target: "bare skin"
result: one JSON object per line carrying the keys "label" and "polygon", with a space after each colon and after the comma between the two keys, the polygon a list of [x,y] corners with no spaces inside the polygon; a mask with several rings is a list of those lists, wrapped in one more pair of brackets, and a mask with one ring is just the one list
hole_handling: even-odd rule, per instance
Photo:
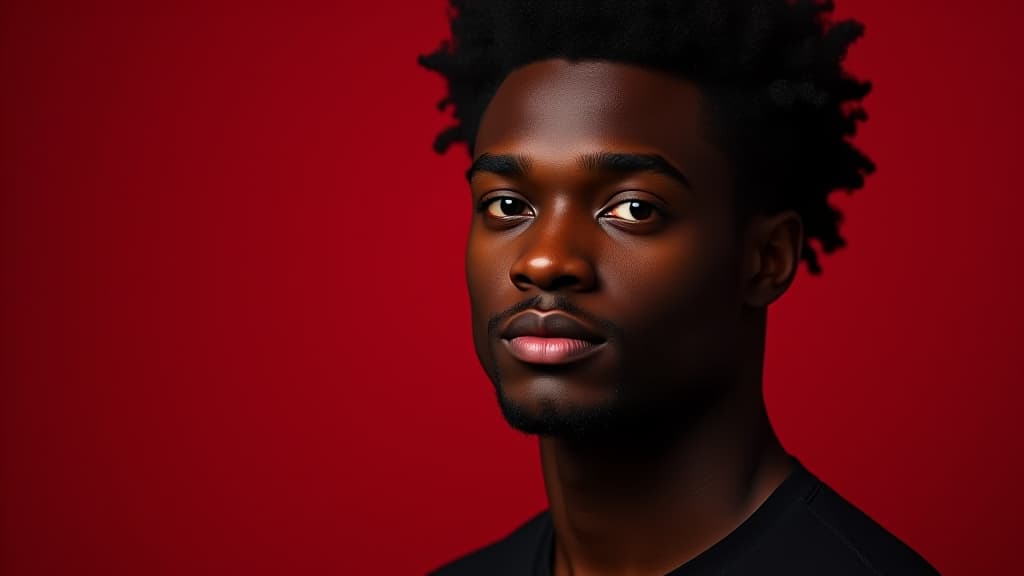
{"label": "bare skin", "polygon": [[[803,227],[793,211],[737,220],[731,160],[709,138],[700,89],[690,82],[655,71],[619,63],[546,60],[519,68],[506,79],[484,112],[473,153],[476,163],[469,179],[475,211],[465,254],[476,350],[505,407],[518,415],[513,424],[527,431],[540,431],[541,462],[555,531],[554,575],[664,575],[721,540],[755,511],[790,472],[790,463],[767,418],[761,388],[767,305],[786,292],[799,262]],[[586,358],[556,365],[524,361],[499,334],[503,322],[525,307],[535,312],[568,311],[603,337]],[[609,163],[607,154],[644,158],[647,163]]]}

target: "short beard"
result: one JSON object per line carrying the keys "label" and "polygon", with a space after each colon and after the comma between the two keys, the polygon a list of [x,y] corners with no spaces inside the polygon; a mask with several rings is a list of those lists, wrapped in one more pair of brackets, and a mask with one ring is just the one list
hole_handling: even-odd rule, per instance
{"label": "short beard", "polygon": [[527,410],[519,404],[513,402],[504,394],[499,386],[497,390],[497,398],[504,417],[510,426],[526,434],[560,437],[582,441],[603,437],[620,426],[615,425],[620,418],[621,411],[614,405],[566,409],[560,408],[550,401],[542,403],[538,414],[535,410]]}
{"label": "short beard", "polygon": [[621,387],[615,390],[611,401],[598,406],[565,408],[550,401],[542,403],[539,410],[530,410],[508,398],[501,384],[500,374],[495,370],[493,381],[499,406],[506,421],[513,428],[527,434],[559,438],[571,444],[584,445],[602,445],[621,444],[656,451],[671,443],[700,420],[710,407],[721,399],[722,391],[716,387],[696,386],[685,393],[657,400],[630,398]]}

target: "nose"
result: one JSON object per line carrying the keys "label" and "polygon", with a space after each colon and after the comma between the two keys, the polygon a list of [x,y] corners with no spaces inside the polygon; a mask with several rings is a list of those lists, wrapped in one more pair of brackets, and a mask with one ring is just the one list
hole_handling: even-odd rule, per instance
{"label": "nose", "polygon": [[554,216],[548,219],[538,218],[524,235],[527,244],[525,250],[513,263],[510,269],[510,279],[517,288],[524,291],[534,287],[544,291],[568,290],[573,291],[589,291],[595,288],[597,280],[592,254],[589,249],[585,231],[579,224],[573,223],[571,214]]}

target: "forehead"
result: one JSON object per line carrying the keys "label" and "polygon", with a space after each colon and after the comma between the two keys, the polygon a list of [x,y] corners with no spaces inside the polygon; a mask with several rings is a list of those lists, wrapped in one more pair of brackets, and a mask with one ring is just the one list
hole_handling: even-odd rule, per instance
{"label": "forehead", "polygon": [[542,153],[584,148],[609,148],[656,150],[682,162],[693,157],[698,147],[704,145],[702,135],[701,93],[695,85],[679,77],[634,65],[603,61],[570,62],[559,58],[532,63],[510,73],[498,89],[482,116],[476,139],[475,154],[494,149],[506,149],[527,143]]}

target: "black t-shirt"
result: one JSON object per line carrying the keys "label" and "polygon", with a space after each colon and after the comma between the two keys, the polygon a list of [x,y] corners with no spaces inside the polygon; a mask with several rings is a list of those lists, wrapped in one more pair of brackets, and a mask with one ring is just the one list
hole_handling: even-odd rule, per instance
{"label": "black t-shirt", "polygon": [[[939,573],[918,554],[835,492],[806,469],[795,457],[791,473],[754,513],[727,536],[694,558],[672,571],[667,576],[727,575],[731,576],[752,575],[922,575]],[[503,539],[452,562],[433,572],[433,576],[552,576],[554,533],[549,511],[544,510]]]}

